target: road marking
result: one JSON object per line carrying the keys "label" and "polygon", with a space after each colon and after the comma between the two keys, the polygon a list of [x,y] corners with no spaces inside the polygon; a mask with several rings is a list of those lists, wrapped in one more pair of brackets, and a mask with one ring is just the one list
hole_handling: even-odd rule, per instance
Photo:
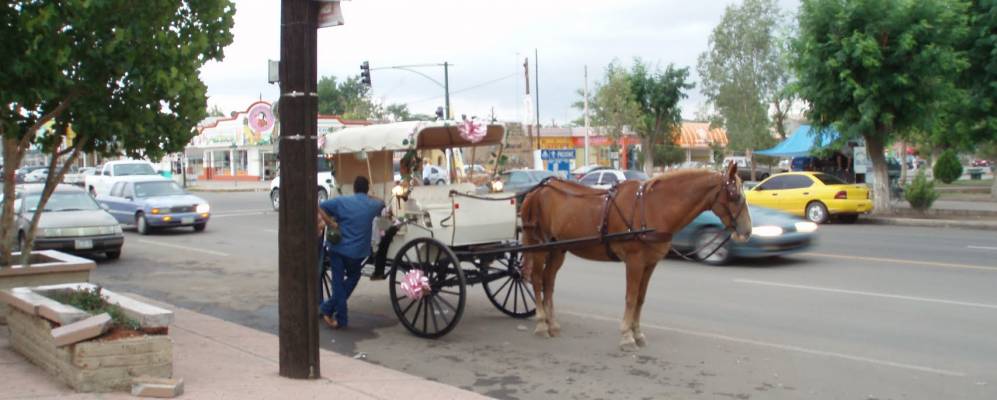
{"label": "road marking", "polygon": [[279,233],[279,230],[275,229],[263,229],[264,232],[275,233]]}
{"label": "road marking", "polygon": [[247,212],[243,213],[220,214],[215,214],[210,217],[215,218],[221,218],[232,217],[243,216],[260,215],[264,215],[272,213],[270,212]]}
{"label": "road marking", "polygon": [[172,244],[152,241],[148,240],[138,239],[137,241],[141,243],[184,250],[197,252],[223,257],[227,257],[231,254],[211,250],[207,250],[194,247]]}
{"label": "road marking", "polygon": [[997,250],[997,247],[983,246],[976,246],[970,245],[966,248],[973,249],[992,250]]}
{"label": "road marking", "polygon": [[265,208],[261,209],[248,209],[226,210],[223,211],[219,210],[215,210],[222,213],[222,215],[229,214],[241,213],[256,212],[268,212],[273,211],[272,208]]}
{"label": "road marking", "polygon": [[835,293],[860,295],[864,296],[906,300],[945,304],[984,308],[993,309],[997,309],[997,305],[991,304],[931,298],[883,293],[870,292],[832,288],[791,284],[765,281],[746,279],[734,279],[733,282],[740,283],[779,287],[819,291]]}
{"label": "road marking", "polygon": [[[787,345],[725,335],[709,332],[698,331],[645,323],[641,322],[641,327],[712,339],[746,344],[825,357],[841,359],[891,367],[929,373],[958,377],[963,377],[968,375],[964,372],[941,369],[872,358],[841,353],[807,348],[793,345]],[[619,319],[585,313],[581,313],[569,311],[557,311],[560,313],[589,319],[619,323]]]}
{"label": "road marking", "polygon": [[924,261],[873,257],[853,256],[810,252],[798,253],[805,256],[811,256],[829,258],[868,261],[902,264],[908,264],[948,268],[971,269],[980,270],[997,271],[997,267],[965,264]]}

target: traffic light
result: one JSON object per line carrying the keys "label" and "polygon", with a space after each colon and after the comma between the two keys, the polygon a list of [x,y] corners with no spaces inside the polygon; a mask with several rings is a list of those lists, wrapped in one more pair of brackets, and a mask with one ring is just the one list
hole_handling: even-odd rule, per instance
{"label": "traffic light", "polygon": [[370,69],[368,61],[364,61],[361,65],[361,82],[367,86],[371,86],[371,80]]}

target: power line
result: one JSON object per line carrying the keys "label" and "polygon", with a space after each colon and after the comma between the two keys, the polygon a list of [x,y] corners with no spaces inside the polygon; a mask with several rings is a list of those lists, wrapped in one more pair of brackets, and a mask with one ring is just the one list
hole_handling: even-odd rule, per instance
{"label": "power line", "polygon": [[[451,95],[468,91],[476,89],[496,83],[513,77],[518,76],[518,72],[490,80],[455,91],[451,91]],[[406,103],[410,104],[420,103],[424,102],[439,99],[444,97],[442,96],[436,96],[408,102]]]}

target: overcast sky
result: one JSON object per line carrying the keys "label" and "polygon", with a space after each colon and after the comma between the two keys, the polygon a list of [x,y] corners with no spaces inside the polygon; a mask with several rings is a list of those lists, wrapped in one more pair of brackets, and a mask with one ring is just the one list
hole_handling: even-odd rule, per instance
{"label": "overcast sky", "polygon": [[[709,35],[732,0],[612,0],[608,1],[554,0],[445,0],[423,1],[401,0],[358,0],[342,2],[346,25],[319,30],[318,75],[350,76],[359,74],[359,65],[367,59],[373,68],[403,65],[450,62],[451,105],[455,118],[463,114],[485,117],[493,111],[500,120],[521,121],[525,118],[523,59],[529,56],[532,75],[535,49],[539,52],[540,117],[545,125],[554,119],[560,124],[573,120],[581,113],[571,107],[584,83],[583,70],[588,65],[590,86],[602,78],[605,66],[616,59],[629,66],[635,56],[664,67],[669,63],[690,67],[692,79],[699,81],[694,67],[698,56],[707,48]],[[279,97],[277,86],[267,83],[267,59],[279,59],[280,1],[237,0],[233,43],[225,49],[225,60],[205,65],[200,74],[208,86],[209,106],[217,105],[225,111],[243,110],[260,97],[271,102]],[[414,113],[432,114],[437,106],[443,106],[443,89],[418,74],[395,70],[372,71],[372,94],[382,103],[406,103]],[[696,89],[682,104],[684,117],[691,119],[704,100]],[[443,67],[419,69],[442,83]],[[795,12],[799,0],[778,0],[784,10]]]}

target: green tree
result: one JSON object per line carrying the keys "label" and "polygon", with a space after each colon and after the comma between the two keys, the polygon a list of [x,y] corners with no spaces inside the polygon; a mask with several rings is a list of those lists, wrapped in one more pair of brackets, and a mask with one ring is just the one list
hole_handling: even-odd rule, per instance
{"label": "green tree", "polygon": [[[962,76],[962,85],[967,91],[967,101],[959,110],[963,111],[962,117],[958,119],[967,135],[968,148],[977,150],[992,162],[997,162],[997,84],[997,10],[997,0],[973,0],[970,5],[969,18],[969,32],[966,42],[966,50],[970,65]],[[997,200],[997,178],[991,188],[991,196]]]}
{"label": "green tree", "polygon": [[874,168],[874,200],[877,211],[890,210],[887,168],[884,147],[900,133],[931,125],[943,99],[953,94],[954,78],[966,67],[966,61],[957,48],[965,32],[965,8],[963,3],[950,0],[900,0],[892,1],[870,0],[802,0],[799,16],[799,35],[792,46],[798,57],[794,63],[799,96],[809,104],[808,117],[816,126],[824,128],[835,125],[845,138],[863,137]]}
{"label": "green tree", "polygon": [[947,184],[951,183],[956,180],[962,175],[963,169],[955,151],[948,149],[943,152],[934,166],[933,169],[934,178],[942,181]]}
{"label": "green tree", "polygon": [[[42,210],[56,185],[81,153],[97,152],[105,156],[123,155],[158,159],[168,153],[181,151],[194,135],[193,128],[206,114],[206,87],[199,77],[199,68],[210,60],[221,60],[223,48],[232,41],[231,30],[235,8],[231,1],[215,0],[134,3],[126,0],[65,0],[57,2],[22,0],[10,0],[0,7],[0,25],[4,26],[3,44],[0,48],[0,105],[0,133],[3,139],[4,166],[1,261],[8,264],[18,232],[13,220],[14,174],[29,147],[37,146],[50,155],[49,173],[38,210]],[[41,211],[35,213],[25,239],[22,262],[26,264]]]}
{"label": "green tree", "polygon": [[393,121],[403,121],[412,120],[412,115],[408,108],[408,106],[404,104],[392,104],[385,107],[385,112],[388,118]]}
{"label": "green tree", "polygon": [[[688,80],[689,68],[678,68],[670,63],[664,70],[656,69],[651,71],[642,60],[636,59],[629,75],[631,93],[640,111],[640,116],[635,128],[642,141],[643,161],[643,169],[648,175],[652,175],[654,163],[666,163],[674,158],[673,155],[677,149],[674,143],[674,134],[681,128],[682,118],[679,102],[687,96],[685,92],[695,86]],[[662,156],[655,156],[658,152]]]}
{"label": "green tree", "polygon": [[219,105],[215,105],[208,111],[207,115],[210,117],[223,117],[227,115],[217,106]]}
{"label": "green tree", "polygon": [[336,76],[322,76],[317,85],[318,103],[318,110],[320,114],[336,115],[350,119],[375,119],[382,112],[370,97],[370,88],[361,82],[359,76],[352,76],[338,83]]}
{"label": "green tree", "polygon": [[597,84],[590,102],[591,125],[606,128],[606,135],[612,138],[616,144],[626,128],[632,129],[641,121],[641,109],[633,94],[630,77],[626,70],[612,63],[607,66],[604,81]]}

